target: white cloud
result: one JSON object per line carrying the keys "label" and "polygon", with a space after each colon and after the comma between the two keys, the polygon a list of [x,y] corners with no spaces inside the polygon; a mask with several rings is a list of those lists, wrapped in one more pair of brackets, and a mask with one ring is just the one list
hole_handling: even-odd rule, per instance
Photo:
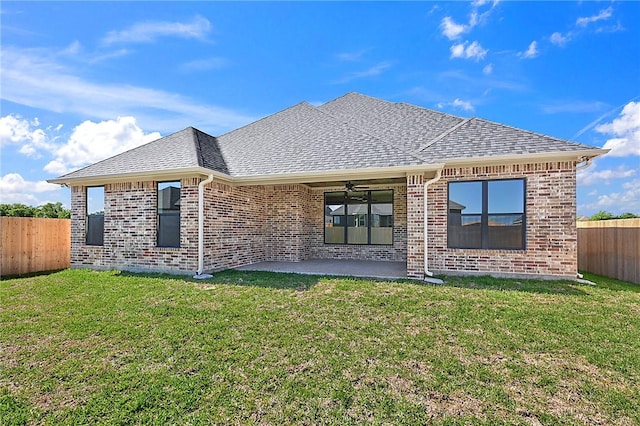
{"label": "white cloud", "polygon": [[75,127],[69,139],[63,144],[57,146],[53,151],[55,158],[45,166],[44,171],[55,174],[63,174],[78,168],[107,158],[159,138],[160,134],[156,132],[147,134],[137,125],[134,117],[119,117],[115,120],[102,121],[98,123],[86,121]]}
{"label": "white cloud", "polygon": [[10,144],[29,142],[36,140],[44,140],[45,136],[43,131],[40,129],[36,129],[32,130],[32,126],[36,126],[40,123],[36,119],[31,122],[18,115],[11,114],[0,118],[0,146],[6,146]]}
{"label": "white cloud", "polygon": [[93,64],[105,61],[111,59],[120,57],[125,56],[131,53],[131,51],[123,48],[124,49],[118,49],[114,51],[106,52],[102,52],[94,54],[86,59],[89,63]]}
{"label": "white cloud", "polygon": [[629,102],[622,110],[619,117],[615,118],[612,122],[603,124],[596,127],[596,131],[600,133],[612,135],[616,137],[607,140],[604,145],[603,148],[612,150],[606,155],[617,157],[621,157],[633,155],[640,156],[640,102]]}
{"label": "white cloud", "polygon": [[458,44],[452,45],[450,49],[451,53],[451,58],[464,57],[465,47],[466,46],[462,43]]}
{"label": "white cloud", "polygon": [[557,46],[564,47],[570,39],[570,35],[568,33],[565,37],[559,32],[554,32],[550,37],[549,39],[551,43]]}
{"label": "white cloud", "polygon": [[356,62],[362,59],[363,55],[367,52],[367,49],[357,51],[353,52],[344,52],[336,54],[335,57],[337,60],[345,62]]}
{"label": "white cloud", "polygon": [[332,82],[334,84],[341,84],[349,82],[353,80],[364,78],[374,77],[382,74],[385,70],[391,66],[391,63],[386,61],[377,64],[365,70],[353,72],[349,74],[344,77],[339,79]]}
{"label": "white cloud", "polygon": [[470,31],[471,27],[470,25],[460,24],[455,23],[451,17],[447,16],[448,17],[443,18],[440,25],[441,30],[443,35],[447,37],[449,40],[453,40],[457,39],[464,33]]}
{"label": "white cloud", "polygon": [[46,193],[47,192],[56,191],[60,189],[60,185],[51,184],[45,181],[26,181],[20,174],[14,173],[8,173],[0,178],[0,203],[12,204],[15,203],[20,203],[28,205],[36,205],[41,202],[34,194]]}
{"label": "white cloud", "polygon": [[456,98],[452,103],[453,106],[462,109],[466,111],[472,111],[475,109],[474,108],[470,101],[464,101],[458,98]]}
{"label": "white cloud", "polygon": [[47,135],[42,129],[38,128],[39,122],[37,118],[31,121],[24,119],[18,115],[11,114],[0,118],[0,146],[6,146],[10,144],[20,145],[19,153],[34,157],[39,157],[41,151],[49,149],[53,146]]}
{"label": "white cloud", "polygon": [[588,186],[596,184],[603,184],[608,185],[612,180],[628,178],[636,176],[636,170],[627,168],[625,166],[621,166],[616,169],[597,170],[596,166],[591,167],[577,172],[577,184],[581,186]]}
{"label": "white cloud", "polygon": [[485,58],[485,57],[489,50],[483,48],[477,41],[468,44],[468,42],[452,45],[450,49],[451,53],[451,58],[459,58],[474,59],[476,62]]}
{"label": "white cloud", "polygon": [[576,25],[578,26],[585,27],[591,23],[603,20],[609,19],[613,14],[613,10],[611,6],[609,8],[603,9],[596,15],[591,16],[587,17],[581,17],[576,20]]}
{"label": "white cloud", "polygon": [[82,49],[82,47],[81,43],[77,40],[73,41],[68,47],[61,51],[61,54],[74,56],[80,53]]}
{"label": "white cloud", "polygon": [[191,22],[177,22],[157,21],[139,22],[124,30],[118,31],[112,31],[107,34],[102,41],[106,44],[121,43],[145,43],[154,42],[157,38],[162,37],[171,36],[188,39],[195,39],[204,40],[211,29],[211,24],[207,19],[201,16],[195,16]]}
{"label": "white cloud", "polygon": [[[487,20],[492,11],[500,1],[496,0],[492,1],[488,0],[476,0],[471,3],[471,11],[469,15],[469,19],[468,24],[464,24],[456,23],[451,16],[444,17],[441,21],[440,27],[442,34],[450,40],[455,40],[459,39],[461,35],[470,32],[475,26],[484,24]],[[478,9],[491,2],[491,7],[484,12],[480,13]]]}
{"label": "white cloud", "polygon": [[457,98],[450,102],[445,103],[443,102],[439,102],[435,105],[439,109],[443,109],[448,106],[452,107],[466,111],[474,111],[474,107],[470,101],[465,101],[458,98]]}
{"label": "white cloud", "polygon": [[627,212],[636,213],[640,211],[640,179],[636,179],[632,181],[626,182],[622,185],[623,192],[617,192],[600,195],[594,203],[591,203],[580,207],[594,211],[603,210],[612,210],[617,214]]}
{"label": "white cloud", "polygon": [[537,48],[537,41],[533,40],[529,45],[527,50],[523,52],[521,52],[517,55],[523,58],[530,59],[534,58],[538,56],[539,52]]}
{"label": "white cloud", "polygon": [[0,75],[2,75],[2,98],[8,101],[27,106],[62,113],[73,113],[102,120],[124,115],[131,115],[136,117],[143,127],[172,132],[189,125],[204,127],[210,132],[223,132],[243,125],[255,119],[229,109],[200,103],[184,96],[170,92],[126,84],[92,82],[75,75],[75,70],[61,63],[57,53],[45,50],[19,49],[3,46],[0,63]]}
{"label": "white cloud", "polygon": [[519,92],[526,92],[531,89],[520,81],[491,78],[484,76],[473,75],[459,70],[447,70],[437,74],[437,80],[446,82],[450,80],[461,82],[459,84],[464,84],[468,87],[486,87],[489,89],[498,89]]}
{"label": "white cloud", "polygon": [[607,26],[603,26],[596,29],[596,33],[613,33],[623,31],[627,30],[626,29],[621,23],[620,21],[619,21],[615,23],[615,24]]}
{"label": "white cloud", "polygon": [[229,64],[229,62],[227,59],[219,57],[211,57],[203,59],[191,61],[183,64],[180,67],[181,70],[190,72],[191,71],[205,71],[223,68]]}
{"label": "white cloud", "polygon": [[489,75],[492,74],[493,70],[493,64],[488,64],[482,70],[485,75]]}
{"label": "white cloud", "polygon": [[608,105],[599,101],[559,101],[541,106],[541,110],[545,113],[551,114],[558,113],[592,113],[602,111]]}

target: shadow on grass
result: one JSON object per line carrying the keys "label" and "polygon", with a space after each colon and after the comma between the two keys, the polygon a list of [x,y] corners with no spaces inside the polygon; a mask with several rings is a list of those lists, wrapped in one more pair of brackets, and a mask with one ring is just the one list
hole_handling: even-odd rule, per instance
{"label": "shadow on grass", "polygon": [[64,268],[60,269],[32,272],[23,274],[5,275],[0,275],[0,281],[5,280],[15,279],[28,278],[40,276],[50,275],[56,273],[57,273],[65,270],[69,268]]}
{"label": "shadow on grass", "polygon": [[118,274],[122,276],[141,277],[172,279],[204,285],[220,284],[278,289],[291,289],[300,291],[309,290],[323,279],[330,279],[368,281],[372,283],[385,282],[399,283],[404,285],[437,286],[482,290],[515,291],[540,294],[578,296],[588,296],[590,288],[604,288],[614,291],[623,291],[640,292],[640,285],[620,281],[585,273],[585,279],[595,282],[597,286],[566,280],[549,280],[497,278],[489,276],[439,276],[444,280],[444,284],[431,284],[417,280],[403,279],[398,280],[322,275],[309,275],[305,274],[258,271],[239,271],[230,269],[214,273],[212,278],[201,280],[188,276],[165,274],[135,273],[123,271]]}
{"label": "shadow on grass", "polygon": [[300,291],[308,290],[318,283],[320,277],[316,275],[309,275],[293,273],[287,273],[256,271],[247,271],[226,270],[214,273],[212,278],[202,279],[196,279],[190,276],[163,274],[135,273],[123,271],[118,274],[121,276],[159,278],[166,279],[174,279],[203,285],[222,284],[242,286],[250,286],[263,288],[282,289],[292,289]]}
{"label": "shadow on grass", "polygon": [[614,291],[627,291],[636,293],[640,293],[640,284],[636,284],[619,280],[612,278],[601,276],[586,272],[582,272],[584,275],[584,279],[591,281],[595,283],[597,287],[604,288]]}
{"label": "shadow on grass", "polygon": [[627,291],[636,293],[640,293],[640,285],[591,274],[585,274],[583,278],[596,284],[594,285],[568,280],[517,279],[499,278],[488,276],[460,277],[458,276],[443,276],[439,277],[446,282],[442,285],[454,287],[473,289],[484,289],[508,291],[517,291],[542,294],[555,294],[585,296],[590,294],[589,289],[595,288],[616,291]]}
{"label": "shadow on grass", "polygon": [[573,281],[563,280],[510,279],[511,278],[497,278],[490,276],[477,276],[469,277],[447,276],[439,277],[444,280],[444,286],[469,289],[509,291],[514,291],[530,293],[556,295],[587,296],[589,293],[585,290],[590,286]]}

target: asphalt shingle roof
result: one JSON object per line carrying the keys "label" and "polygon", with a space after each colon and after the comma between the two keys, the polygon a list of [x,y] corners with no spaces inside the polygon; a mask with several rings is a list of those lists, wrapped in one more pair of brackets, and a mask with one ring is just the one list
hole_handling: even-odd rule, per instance
{"label": "asphalt shingle roof", "polygon": [[180,131],[109,158],[62,176],[57,179],[70,178],[85,178],[140,172],[154,172],[160,170],[175,170],[200,166],[224,173],[229,172],[218,147],[215,138],[192,127],[189,127]]}
{"label": "asphalt shingle roof", "polygon": [[362,129],[384,141],[409,151],[418,151],[420,147],[461,122],[462,118],[404,103],[393,103],[356,93],[350,93],[318,107],[322,111],[355,127]]}
{"label": "asphalt shingle roof", "polygon": [[292,107],[219,137],[218,141],[224,157],[228,160],[231,175],[238,176],[262,175],[311,171],[350,169],[370,167],[386,167],[402,165],[416,165],[422,162],[420,158],[397,148],[356,127],[343,122],[327,114],[307,103],[301,103]]}
{"label": "asphalt shingle roof", "polygon": [[518,155],[560,152],[577,152],[594,149],[591,147],[476,118],[466,119],[404,103],[394,103],[355,93],[350,93],[318,107],[303,102],[216,138],[191,127],[55,179],[61,181],[134,173],[156,172],[201,167],[236,177],[245,177],[303,172],[401,166],[441,163],[451,159],[480,158],[504,155]]}

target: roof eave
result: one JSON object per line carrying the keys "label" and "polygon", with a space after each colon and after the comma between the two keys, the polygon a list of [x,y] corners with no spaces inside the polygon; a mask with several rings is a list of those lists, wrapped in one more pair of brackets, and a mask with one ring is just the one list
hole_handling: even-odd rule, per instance
{"label": "roof eave", "polygon": [[311,183],[340,180],[357,180],[405,177],[410,174],[427,173],[446,167],[467,166],[475,164],[511,164],[528,162],[551,161],[583,161],[606,154],[610,150],[594,148],[571,151],[566,151],[481,157],[453,158],[437,163],[403,166],[326,170],[305,172],[242,176],[235,177],[203,167],[193,167],[159,171],[137,172],[86,177],[68,178],[63,177],[46,180],[50,183],[68,185],[97,186],[112,183],[139,181],[164,181],[180,179],[187,177],[205,177],[213,173],[215,180],[238,185],[259,185],[301,183]]}
{"label": "roof eave", "polygon": [[155,171],[136,172],[72,178],[68,177],[63,177],[46,180],[50,183],[71,186],[75,185],[88,186],[100,186],[105,184],[126,182],[147,181],[163,181],[178,180],[182,178],[195,177],[205,177],[211,174],[214,174],[214,179],[227,182],[232,180],[231,176],[226,174],[202,167],[191,167],[185,168]]}
{"label": "roof eave", "polygon": [[393,178],[398,178],[405,177],[410,174],[416,174],[433,172],[444,167],[444,163],[434,163],[432,164],[427,164],[404,166],[346,169],[327,170],[308,172],[288,173],[263,175],[245,176],[241,176],[233,178],[234,183],[240,185],[262,185],[279,184],[302,183],[312,183],[334,181],[357,180]]}
{"label": "roof eave", "polygon": [[552,161],[575,161],[582,162],[608,153],[609,149],[592,148],[594,149],[583,149],[571,151],[563,151],[536,153],[520,154],[514,154],[480,157],[469,157],[451,158],[445,160],[446,167],[465,166],[473,164],[509,164],[529,162]]}

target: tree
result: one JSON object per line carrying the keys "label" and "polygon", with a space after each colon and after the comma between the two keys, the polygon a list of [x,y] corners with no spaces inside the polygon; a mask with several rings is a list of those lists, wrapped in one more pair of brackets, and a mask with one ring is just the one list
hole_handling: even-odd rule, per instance
{"label": "tree", "polygon": [[24,205],[20,203],[8,204],[0,204],[0,216],[25,217],[59,218],[70,218],[70,210],[64,208],[61,202],[55,203],[48,203],[38,207]]}
{"label": "tree", "polygon": [[591,221],[605,220],[616,219],[622,219],[635,218],[640,217],[640,216],[637,215],[632,213],[624,213],[618,216],[613,215],[612,213],[601,210],[593,215],[588,219]]}
{"label": "tree", "polygon": [[4,204],[0,205],[0,215],[4,216],[23,217],[36,217],[36,207],[29,206],[19,203],[14,204]]}
{"label": "tree", "polygon": [[39,212],[38,217],[55,218],[70,218],[70,210],[64,208],[61,202],[55,203],[49,203],[45,204],[39,208]]}
{"label": "tree", "polygon": [[640,216],[629,212],[625,213],[624,213],[618,216],[619,219],[626,219],[635,218],[639,218]]}

